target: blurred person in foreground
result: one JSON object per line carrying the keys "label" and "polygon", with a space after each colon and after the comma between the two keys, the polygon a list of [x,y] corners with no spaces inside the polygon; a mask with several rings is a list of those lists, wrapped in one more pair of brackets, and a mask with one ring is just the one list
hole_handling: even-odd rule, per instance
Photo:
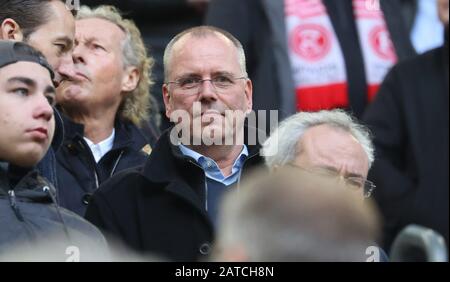
{"label": "blurred person in foreground", "polygon": [[[369,130],[349,114],[340,109],[331,111],[305,112],[298,113],[283,121],[270,137],[263,145],[262,153],[265,157],[266,164],[272,172],[285,166],[298,167],[325,177],[343,180],[361,202],[370,197],[376,187],[374,183],[366,178],[374,160],[374,148]],[[384,250],[380,249],[381,261],[386,262],[388,258]]]}
{"label": "blurred person in foreground", "polygon": [[370,251],[377,249],[370,244],[377,239],[379,224],[377,212],[372,203],[364,203],[358,200],[358,196],[351,192],[346,183],[303,170],[288,168],[283,168],[270,175],[266,173],[252,176],[253,181],[243,185],[240,190],[231,193],[227,195],[221,209],[220,223],[218,231],[218,238],[212,260],[217,261],[242,262],[280,262],[284,261],[309,262],[321,262],[366,261],[370,260]]}

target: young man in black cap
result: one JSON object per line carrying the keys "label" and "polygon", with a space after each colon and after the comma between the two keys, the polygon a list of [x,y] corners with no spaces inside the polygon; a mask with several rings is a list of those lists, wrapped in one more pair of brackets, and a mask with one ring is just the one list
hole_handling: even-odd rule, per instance
{"label": "young man in black cap", "polygon": [[[75,33],[75,22],[74,18],[75,10],[70,10],[65,1],[61,0],[0,0],[0,40],[5,40],[22,41],[42,52],[55,72],[53,80],[56,86],[66,79],[72,74],[73,70],[72,52]],[[55,187],[59,186],[57,182],[55,163],[55,153],[59,148],[55,145],[63,138],[62,119],[57,111],[54,109],[56,126],[54,141],[50,149],[42,160],[37,166],[42,175],[48,179]]]}
{"label": "young man in black cap", "polygon": [[[52,106],[55,100],[55,90],[52,81],[55,75],[43,55],[26,44],[17,42],[0,40],[0,133],[0,191],[0,260],[7,258],[9,254],[14,254],[18,245],[26,253],[34,249],[36,244],[49,243],[49,250],[53,255],[49,257],[44,256],[45,260],[60,260],[66,257],[67,248],[74,247],[86,258],[95,259],[91,254],[105,254],[106,248],[104,238],[96,228],[78,216],[59,207],[55,200],[55,188],[33,168],[45,155],[53,139],[55,124]],[[36,253],[36,259],[43,258],[41,253]]]}

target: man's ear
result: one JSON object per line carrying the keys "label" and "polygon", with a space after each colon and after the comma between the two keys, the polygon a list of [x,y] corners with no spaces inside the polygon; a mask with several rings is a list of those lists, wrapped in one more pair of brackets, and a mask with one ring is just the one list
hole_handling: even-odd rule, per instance
{"label": "man's ear", "polygon": [[122,92],[126,92],[127,93],[131,92],[137,88],[140,78],[140,74],[139,70],[135,67],[128,67],[125,72],[122,83]]}
{"label": "man's ear", "polygon": [[171,97],[169,91],[169,87],[167,84],[163,84],[162,89],[163,100],[165,105],[166,112],[166,116],[169,120],[172,112],[171,104],[170,101]]}
{"label": "man's ear", "polygon": [[247,79],[245,87],[245,94],[247,98],[247,111],[246,113],[247,115],[252,111],[253,107],[253,85],[251,80],[249,79]]}
{"label": "man's ear", "polygon": [[0,28],[0,39],[7,40],[23,41],[24,38],[23,33],[21,29],[19,24],[14,20],[10,18],[7,18],[1,23]]}

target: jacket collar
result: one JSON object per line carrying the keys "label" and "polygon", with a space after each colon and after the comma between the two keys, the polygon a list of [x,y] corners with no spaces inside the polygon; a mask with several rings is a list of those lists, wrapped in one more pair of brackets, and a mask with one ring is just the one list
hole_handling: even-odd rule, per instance
{"label": "jacket collar", "polygon": [[[115,136],[113,146],[111,150],[117,150],[129,147],[137,151],[141,150],[148,142],[142,134],[138,127],[131,123],[126,121],[121,121],[118,117],[115,122]],[[76,141],[84,138],[84,125],[75,122],[63,115],[65,138],[66,142],[69,141]]]}
{"label": "jacket collar", "polygon": [[[159,183],[170,182],[178,177],[180,171],[187,171],[187,167],[191,168],[192,172],[199,175],[200,179],[202,179],[204,173],[202,169],[196,164],[194,159],[186,156],[180,150],[179,146],[172,144],[170,137],[170,133],[173,128],[173,126],[163,133],[154,148],[149,158],[146,162],[143,168],[143,174],[149,181]],[[246,142],[249,154],[246,160],[255,159],[261,162],[261,157],[259,156],[260,146],[259,144],[251,145]],[[245,140],[248,141],[248,131],[252,129],[246,127],[245,134]],[[255,132],[249,132],[253,134]]]}
{"label": "jacket collar", "polygon": [[202,199],[205,195],[203,190],[204,184],[204,173],[202,169],[196,165],[194,160],[187,157],[182,154],[178,146],[172,145],[170,141],[170,128],[162,134],[145,164],[143,168],[143,177],[153,183],[160,183],[167,184],[164,189],[168,192],[186,201],[196,209],[206,220],[212,226],[208,219],[208,216],[203,205]]}
{"label": "jacket collar", "polygon": [[[213,225],[208,216],[204,206],[206,196],[204,191],[205,183],[205,175],[203,170],[193,159],[182,154],[179,146],[172,144],[170,137],[170,133],[173,127],[164,132],[156,144],[149,158],[146,162],[142,170],[143,176],[152,183],[162,183],[167,184],[165,190],[190,203],[203,217],[213,230]],[[249,152],[249,156],[244,164],[244,170],[248,163],[251,165],[259,163],[260,159],[259,154],[259,145],[251,146],[247,145]]]}
{"label": "jacket collar", "polygon": [[51,197],[48,193],[44,191],[44,187],[48,187],[48,189],[54,189],[44,178],[40,177],[38,171],[34,169],[25,169],[12,165],[4,166],[6,165],[0,165],[0,196],[8,196],[8,190],[14,190],[16,196],[20,198],[24,198],[29,201],[38,202],[50,202],[52,201]]}

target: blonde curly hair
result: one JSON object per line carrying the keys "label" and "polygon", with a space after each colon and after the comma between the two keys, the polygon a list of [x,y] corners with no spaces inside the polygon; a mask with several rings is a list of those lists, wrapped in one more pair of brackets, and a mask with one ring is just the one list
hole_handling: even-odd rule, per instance
{"label": "blonde curly hair", "polygon": [[119,108],[117,115],[122,119],[127,120],[138,126],[149,118],[149,111],[151,104],[150,88],[154,83],[151,77],[151,70],[154,64],[154,59],[149,56],[141,35],[140,31],[132,20],[124,19],[120,11],[113,6],[107,5],[102,5],[92,9],[86,6],[82,6],[78,12],[76,19],[78,20],[92,18],[97,18],[106,20],[115,24],[124,32],[126,36],[122,46],[124,66],[126,67],[133,66],[137,68],[140,74],[140,78],[137,87],[128,95],[126,95]]}

